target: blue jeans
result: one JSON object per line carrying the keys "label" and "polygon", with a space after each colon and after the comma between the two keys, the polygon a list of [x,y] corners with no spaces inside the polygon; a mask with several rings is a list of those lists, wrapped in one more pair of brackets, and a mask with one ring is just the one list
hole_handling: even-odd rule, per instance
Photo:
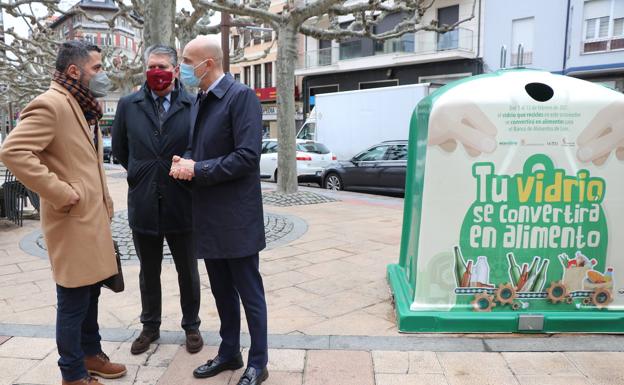
{"label": "blue jeans", "polygon": [[68,382],[82,379],[88,375],[84,362],[85,355],[92,356],[101,352],[101,337],[99,333],[98,316],[98,302],[100,294],[101,284],[93,285],[75,288],[67,288],[57,285],[57,307],[56,340],[58,352],[60,356],[58,363],[63,379]]}

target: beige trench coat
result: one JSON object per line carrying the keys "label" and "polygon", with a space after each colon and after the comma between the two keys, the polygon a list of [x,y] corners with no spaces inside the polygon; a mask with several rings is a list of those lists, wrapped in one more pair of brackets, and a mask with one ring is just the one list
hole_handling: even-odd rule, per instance
{"label": "beige trench coat", "polygon": [[[33,100],[22,112],[20,122],[7,138],[0,150],[0,159],[25,186],[39,194],[41,199],[41,226],[46,241],[54,279],[61,287],[73,288],[94,284],[117,273],[110,223],[113,213],[113,206],[108,190],[102,162],[102,138],[98,131],[98,149],[93,144],[93,134],[76,99],[62,85],[52,82],[50,89]],[[81,198],[75,206],[67,206],[72,188]]]}

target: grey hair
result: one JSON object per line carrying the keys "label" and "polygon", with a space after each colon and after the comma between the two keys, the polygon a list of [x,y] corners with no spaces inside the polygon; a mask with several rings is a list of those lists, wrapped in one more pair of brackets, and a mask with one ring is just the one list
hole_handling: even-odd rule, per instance
{"label": "grey hair", "polygon": [[178,59],[177,51],[173,48],[169,46],[159,44],[155,44],[147,48],[144,53],[144,59],[146,66],[150,55],[165,55],[169,57],[170,62],[174,67],[177,65]]}

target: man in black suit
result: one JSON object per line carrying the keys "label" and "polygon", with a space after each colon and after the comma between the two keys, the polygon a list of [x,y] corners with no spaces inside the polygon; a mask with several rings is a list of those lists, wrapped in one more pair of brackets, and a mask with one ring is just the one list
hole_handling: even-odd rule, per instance
{"label": "man in black suit", "polygon": [[141,320],[144,329],[131,346],[132,354],[139,354],[148,350],[151,342],[158,340],[161,321],[161,283],[160,279],[163,254],[163,239],[167,240],[177,270],[181,305],[183,315],[181,325],[186,333],[186,348],[191,354],[202,350],[203,340],[199,331],[200,285],[197,263],[192,251],[190,187],[187,182],[172,179],[168,176],[172,156],[185,150],[188,144],[188,130],[191,107],[194,99],[178,81],[177,51],[173,48],[156,44],[146,49],[145,56],[147,81],[139,91],[122,98],[119,102],[113,126],[112,146],[113,154],[128,172],[128,217],[137,254],[140,260]]}
{"label": "man in black suit", "polygon": [[192,180],[192,201],[195,256],[204,259],[221,323],[220,334],[222,339],[217,356],[195,370],[194,376],[200,378],[211,377],[225,370],[234,370],[243,366],[240,350],[240,300],[244,306],[251,338],[251,345],[246,369],[238,385],[258,385],[268,378],[267,363],[267,312],[263,284],[259,269],[259,251],[265,247],[264,223],[259,168],[262,134],[262,113],[260,104],[253,90],[235,81],[231,75],[223,73],[221,47],[215,40],[202,36],[188,43],[184,49],[181,67],[181,79],[187,86],[198,87],[201,91],[191,110],[191,130],[189,151],[182,157],[174,157],[170,175],[177,179]]}

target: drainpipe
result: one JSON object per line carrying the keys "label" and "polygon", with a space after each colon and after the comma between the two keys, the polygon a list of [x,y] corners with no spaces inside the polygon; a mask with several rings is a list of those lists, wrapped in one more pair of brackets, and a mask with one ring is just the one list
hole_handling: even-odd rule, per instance
{"label": "drainpipe", "polygon": [[[477,43],[477,51],[475,64],[475,68],[474,75],[483,73],[483,60],[479,58],[480,54],[481,42],[481,33],[482,11],[482,2],[483,1],[479,0],[478,11],[478,20]],[[481,65],[479,65],[479,62],[481,62]]]}
{"label": "drainpipe", "polygon": [[562,74],[566,74],[567,62],[567,57],[568,51],[567,53],[569,34],[570,16],[571,0],[568,0],[567,3],[566,22],[565,33],[564,44],[563,65],[562,70]]}

